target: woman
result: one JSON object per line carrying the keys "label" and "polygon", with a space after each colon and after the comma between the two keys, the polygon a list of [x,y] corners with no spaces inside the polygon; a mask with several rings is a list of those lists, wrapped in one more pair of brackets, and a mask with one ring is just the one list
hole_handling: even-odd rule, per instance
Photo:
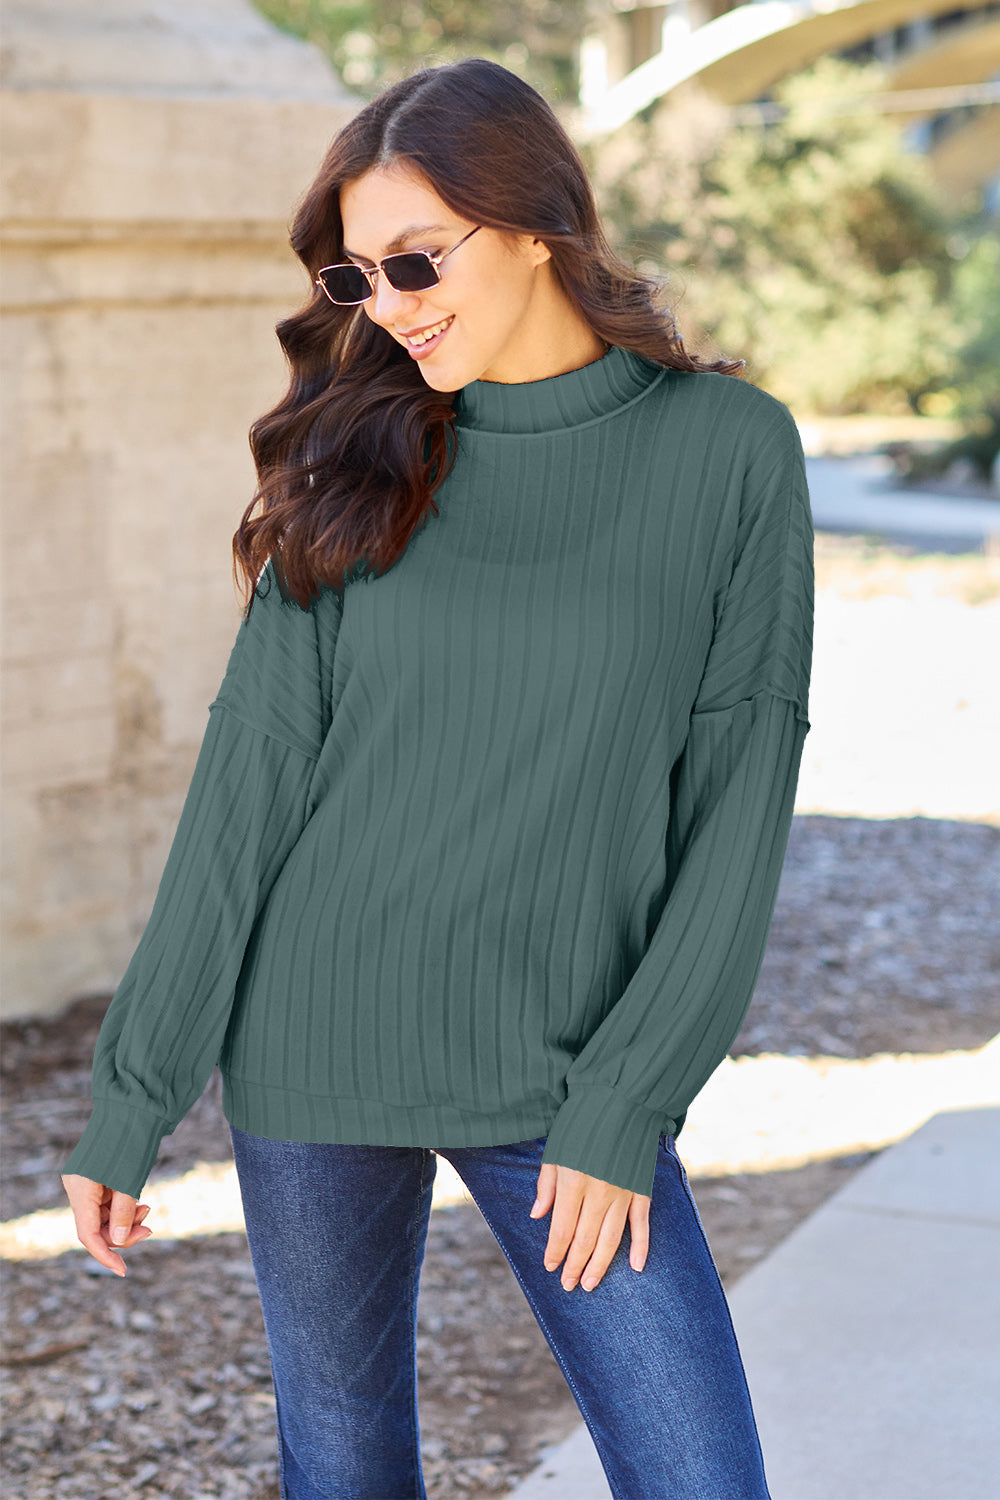
{"label": "woman", "polygon": [[150,922],[108,1012],[95,1054],[93,1115],[64,1177],[83,1243],[102,1264],[126,1274],[116,1249],[149,1236],[138,1197],[159,1147],[220,1064],[276,1387],[283,1496],[422,1497],[415,1379],[415,1303],[438,1153],[458,1169],[505,1251],[589,1425],[614,1494],[632,1500],[757,1500],[767,1494],[754,1420],[724,1297],[675,1146],[689,1104],[726,1053],[751,999],[772,915],[805,735],[812,618],[811,525],[801,445],[787,408],[739,378],[740,364],[703,364],[687,353],[649,284],[610,254],[578,156],[543,99],[502,67],[471,60],[418,73],[369,104],[337,137],[293,224],[292,243],[314,284],[306,305],[277,329],[292,368],[288,395],[251,433],[260,486],[234,541],[250,600],[208,728]]}

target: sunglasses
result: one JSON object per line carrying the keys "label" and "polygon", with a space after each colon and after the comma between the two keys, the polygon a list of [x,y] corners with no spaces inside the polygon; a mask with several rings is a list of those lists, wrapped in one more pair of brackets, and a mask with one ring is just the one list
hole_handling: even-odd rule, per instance
{"label": "sunglasses", "polygon": [[477,232],[483,226],[477,226],[449,250],[436,255],[423,251],[404,252],[387,256],[376,266],[370,268],[348,263],[341,263],[320,269],[316,282],[336,305],[355,305],[369,300],[375,293],[376,277],[381,269],[391,287],[398,291],[413,292],[425,290],[437,285],[441,279],[438,268],[442,262]]}

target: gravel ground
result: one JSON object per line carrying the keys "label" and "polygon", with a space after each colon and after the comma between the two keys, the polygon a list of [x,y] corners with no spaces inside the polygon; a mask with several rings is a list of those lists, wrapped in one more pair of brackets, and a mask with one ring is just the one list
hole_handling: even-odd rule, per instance
{"label": "gravel ground", "polygon": [[[244,1237],[224,1234],[135,1247],[126,1281],[102,1273],[81,1251],[4,1266],[6,1346],[5,1494],[16,1500],[100,1500],[109,1495],[181,1500],[276,1500],[274,1410],[261,1318]],[[1000,826],[916,817],[886,820],[810,815],[795,817],[774,923],[755,999],[733,1054],[775,1052],[846,1057],[978,1047],[998,1030],[1000,946],[991,922],[1000,892]],[[565,1381],[491,1233],[475,1207],[461,1204],[434,1209],[420,1292],[418,1355],[424,1468],[430,1500],[500,1496],[536,1465],[539,1449],[568,1435],[581,1419]],[[5,1220],[63,1203],[57,1171],[86,1120],[90,1056],[107,996],[80,1001],[60,1018],[5,1026],[6,1170],[0,1214]],[[694,1179],[694,1189],[723,1282],[730,1286],[871,1157],[866,1152],[789,1171]],[[866,591],[925,585],[928,561],[845,540],[820,538],[817,582]],[[216,1079],[163,1148],[152,1181],[231,1154]],[[974,557],[941,559],[943,586],[972,606],[997,592],[995,564]]]}

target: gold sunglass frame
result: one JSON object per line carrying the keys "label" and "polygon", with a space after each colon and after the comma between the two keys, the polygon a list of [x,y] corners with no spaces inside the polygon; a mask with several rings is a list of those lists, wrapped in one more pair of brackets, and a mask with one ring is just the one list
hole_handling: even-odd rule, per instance
{"label": "gold sunglass frame", "polygon": [[[441,279],[439,268],[442,262],[468,241],[483,226],[476,226],[447,251],[436,254],[421,250],[400,252],[384,257],[377,265],[370,267],[360,266],[352,262],[342,262],[319,269],[315,282],[335,306],[358,306],[370,300],[376,294],[376,279],[380,270],[384,271],[387,264],[395,260],[420,256],[426,259],[433,271],[436,279],[427,286],[412,290],[417,291],[427,290],[440,283]],[[346,269],[361,271],[368,281],[370,289],[367,296],[349,301],[342,301],[333,297],[322,279],[326,272]],[[386,273],[389,284],[393,285],[388,272]],[[394,286],[393,290],[405,290]]]}

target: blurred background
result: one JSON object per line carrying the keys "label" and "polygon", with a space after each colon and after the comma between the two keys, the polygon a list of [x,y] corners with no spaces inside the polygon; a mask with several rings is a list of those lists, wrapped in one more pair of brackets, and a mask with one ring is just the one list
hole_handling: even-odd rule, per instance
{"label": "blurred background", "polygon": [[[724,1281],[732,1286],[871,1159],[940,1109],[1000,1102],[993,1037],[1000,1027],[1000,691],[1000,3],[953,6],[934,0],[671,0],[258,0],[7,0],[2,18],[2,636],[3,1010],[6,1143],[0,1251],[7,1259],[13,1435],[6,1460],[15,1492],[34,1500],[115,1493],[259,1500],[274,1496],[273,1397],[216,1080],[163,1150],[150,1187],[157,1238],[136,1252],[125,1284],[88,1273],[61,1205],[58,1169],[86,1121],[90,1058],[99,1020],[144,927],[238,619],[229,540],[254,487],[246,430],[285,384],[274,324],[309,292],[286,227],[332,136],[365,100],[417,67],[476,54],[500,61],[546,93],[584,154],[615,247],[660,282],[693,348],[747,359],[747,377],[789,404],[806,445],[816,537],[817,603],[811,717],[785,871],[757,995],[732,1053],[693,1107],[680,1142]],[[426,1477],[432,1497],[504,1495],[580,1414],[487,1226],[440,1159],[418,1342]]]}
{"label": "blurred background", "polygon": [[496,58],[546,92],[584,151],[615,246],[661,281],[692,347],[746,358],[748,376],[790,405],[812,458],[816,521],[863,534],[887,527],[946,545],[984,546],[996,509],[1000,436],[1000,4],[948,9],[934,0],[820,4],[781,0],[727,7],[718,0],[635,7],[620,0],[406,0],[181,0],[171,5],[122,0],[9,0],[4,11],[3,535],[11,562],[4,574],[4,1016],[49,1012],[115,984],[144,924],[238,616],[230,580],[229,538],[254,488],[245,431],[282,390],[283,364],[272,327],[308,290],[287,243],[287,222],[333,134],[362,100],[414,67],[471,54]]}

